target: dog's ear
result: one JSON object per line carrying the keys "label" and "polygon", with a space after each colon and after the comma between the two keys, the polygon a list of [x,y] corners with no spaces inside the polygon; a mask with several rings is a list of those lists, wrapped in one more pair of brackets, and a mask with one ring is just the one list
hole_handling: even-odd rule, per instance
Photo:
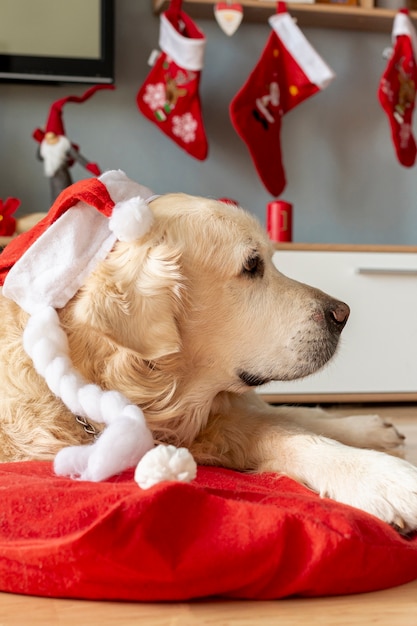
{"label": "dog's ear", "polygon": [[179,253],[162,242],[154,246],[141,246],[133,244],[123,244],[119,242],[110,255],[89,278],[76,305],[77,315],[82,314],[87,323],[124,347],[133,350],[146,360],[153,360],[180,351],[181,343],[177,322],[181,312],[184,288],[179,261]]}

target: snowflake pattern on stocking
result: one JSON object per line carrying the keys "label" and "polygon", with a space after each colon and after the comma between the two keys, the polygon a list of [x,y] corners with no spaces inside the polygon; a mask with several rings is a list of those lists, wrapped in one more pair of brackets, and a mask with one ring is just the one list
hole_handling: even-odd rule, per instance
{"label": "snowflake pattern on stocking", "polygon": [[410,124],[406,123],[402,123],[401,126],[399,134],[400,142],[400,146],[402,149],[406,149],[408,145],[410,138],[412,130],[412,128]]}
{"label": "snowflake pattern on stocking", "polygon": [[172,120],[172,130],[173,134],[181,139],[185,143],[190,143],[196,140],[196,132],[198,125],[197,121],[190,112],[188,112],[181,116],[175,115]]}
{"label": "snowflake pattern on stocking", "polygon": [[144,102],[148,105],[151,110],[154,111],[164,106],[166,99],[166,95],[165,88],[164,84],[162,82],[155,84],[148,84],[143,98]]}

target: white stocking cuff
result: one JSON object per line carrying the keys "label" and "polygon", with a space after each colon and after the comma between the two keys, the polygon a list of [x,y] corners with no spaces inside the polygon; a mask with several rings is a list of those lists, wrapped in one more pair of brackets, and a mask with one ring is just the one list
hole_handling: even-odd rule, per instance
{"label": "white stocking cuff", "polygon": [[289,13],[277,13],[269,18],[269,24],[278,36],[291,56],[293,57],[310,81],[320,89],[324,89],[331,81],[335,77],[334,73],[308,41]]}
{"label": "white stocking cuff", "polygon": [[160,24],[159,45],[162,51],[166,53],[178,66],[187,70],[196,71],[202,70],[204,63],[204,55],[206,43],[206,38],[204,37],[197,39],[191,39],[180,34],[169,21],[163,13],[160,17]]}

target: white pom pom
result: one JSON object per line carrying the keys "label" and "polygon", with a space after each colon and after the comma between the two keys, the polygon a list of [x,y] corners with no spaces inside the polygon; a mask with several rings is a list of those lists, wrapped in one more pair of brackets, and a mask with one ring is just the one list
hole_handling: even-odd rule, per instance
{"label": "white pom pom", "polygon": [[135,471],[135,480],[142,489],[147,489],[163,481],[174,481],[189,482],[196,477],[197,466],[190,452],[185,448],[177,448],[171,445],[166,446],[159,445],[145,454],[138,464]]}
{"label": "white pom pom", "polygon": [[140,195],[118,203],[114,206],[112,214],[109,220],[109,228],[116,236],[121,241],[133,241],[142,237],[145,233],[149,231],[153,222],[153,215],[145,200]]}

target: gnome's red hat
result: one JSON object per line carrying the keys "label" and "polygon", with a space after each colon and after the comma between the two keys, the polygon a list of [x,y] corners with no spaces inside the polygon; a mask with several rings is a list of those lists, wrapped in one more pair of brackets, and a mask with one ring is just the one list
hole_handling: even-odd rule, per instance
{"label": "gnome's red hat", "polygon": [[33,138],[40,143],[47,132],[52,132],[59,136],[65,135],[65,131],[63,121],[63,107],[68,102],[82,103],[87,100],[99,90],[106,89],[115,89],[115,85],[105,84],[100,84],[89,88],[83,95],[79,96],[71,95],[60,99],[54,102],[51,106],[45,129],[36,128],[33,133]]}
{"label": "gnome's red hat", "polygon": [[104,391],[96,385],[87,383],[72,365],[67,337],[61,326],[57,310],[65,305],[80,288],[86,278],[107,255],[117,240],[134,241],[144,236],[152,227],[153,215],[149,205],[154,197],[149,189],[132,181],[121,170],[107,172],[99,177],[80,181],[65,189],[58,197],[47,216],[30,231],[23,233],[11,242],[0,256],[0,283],[3,287],[3,295],[13,300],[30,316],[23,334],[23,344],[37,371],[45,380],[50,389],[76,415],[108,426],[93,445],[68,447],[60,451],[55,459],[55,469],[58,474],[75,475],[87,480],[102,480],[135,464],[153,447],[153,439],[140,409],[117,391]]}

